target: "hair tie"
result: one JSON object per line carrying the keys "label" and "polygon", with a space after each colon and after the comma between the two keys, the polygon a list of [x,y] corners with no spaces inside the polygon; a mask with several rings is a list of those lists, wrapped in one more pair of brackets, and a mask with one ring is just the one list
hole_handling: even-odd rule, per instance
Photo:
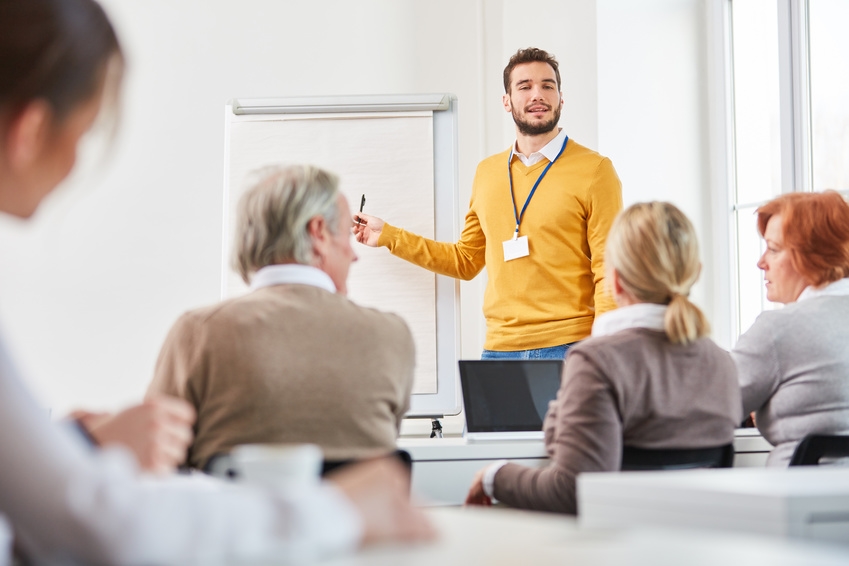
{"label": "hair tie", "polygon": [[688,298],[689,294],[690,293],[682,293],[675,291],[671,291],[669,297],[669,301],[670,303],[674,300],[679,297],[686,299]]}

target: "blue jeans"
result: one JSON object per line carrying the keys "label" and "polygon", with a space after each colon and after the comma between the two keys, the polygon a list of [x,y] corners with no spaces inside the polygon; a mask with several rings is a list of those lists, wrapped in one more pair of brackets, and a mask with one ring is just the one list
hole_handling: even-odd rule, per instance
{"label": "blue jeans", "polygon": [[508,359],[564,359],[569,348],[576,342],[546,348],[516,351],[501,351],[483,350],[481,359],[499,360]]}

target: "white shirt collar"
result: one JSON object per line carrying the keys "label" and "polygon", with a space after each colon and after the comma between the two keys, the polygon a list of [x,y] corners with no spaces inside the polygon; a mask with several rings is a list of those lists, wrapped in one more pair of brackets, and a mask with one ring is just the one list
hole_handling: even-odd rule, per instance
{"label": "white shirt collar", "polygon": [[251,279],[250,287],[251,291],[264,287],[285,284],[296,284],[309,285],[320,288],[333,293],[337,292],[335,285],[329,275],[315,267],[299,264],[281,264],[266,266],[257,271]]}
{"label": "white shirt collar", "polygon": [[517,140],[511,149],[511,163],[514,156],[519,158],[526,166],[532,166],[545,158],[552,162],[559,154],[566,136],[565,130],[561,128],[556,137],[547,144],[539,151],[526,156],[518,151]]}
{"label": "white shirt collar", "polygon": [[822,296],[845,296],[849,295],[849,278],[844,278],[826,285],[821,288],[817,288],[809,286],[804,289],[796,301],[801,301]]}
{"label": "white shirt collar", "polygon": [[632,328],[644,328],[660,331],[664,331],[664,321],[667,305],[647,303],[637,303],[637,304],[621,307],[598,316],[594,322],[591,335],[595,337],[608,335]]}

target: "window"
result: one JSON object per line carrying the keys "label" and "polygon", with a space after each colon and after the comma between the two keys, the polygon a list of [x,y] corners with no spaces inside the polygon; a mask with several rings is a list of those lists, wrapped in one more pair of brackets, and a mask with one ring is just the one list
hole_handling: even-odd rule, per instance
{"label": "window", "polygon": [[846,192],[849,187],[849,68],[845,59],[849,52],[849,36],[846,32],[846,26],[849,21],[849,3],[845,0],[809,0],[809,46],[812,165],[814,190],[834,189]]}
{"label": "window", "polygon": [[775,0],[733,0],[731,7],[733,110],[734,162],[733,215],[732,228],[736,233],[737,280],[736,284],[738,308],[737,333],[741,332],[750,326],[759,313],[767,306],[763,278],[756,264],[762,252],[762,242],[757,233],[754,212],[761,203],[782,193],[781,170],[779,72],[779,49],[777,29],[778,12]]}
{"label": "window", "polygon": [[736,262],[732,284],[736,316],[733,340],[748,328],[763,309],[778,307],[767,301],[762,272],[755,266],[764,246],[757,232],[754,212],[760,204],[782,193],[794,191],[833,189],[849,194],[849,73],[844,55],[849,52],[849,34],[844,32],[849,19],[849,3],[845,0],[726,0],[727,22],[723,30],[730,36],[727,79],[731,81],[731,180],[731,254]]}

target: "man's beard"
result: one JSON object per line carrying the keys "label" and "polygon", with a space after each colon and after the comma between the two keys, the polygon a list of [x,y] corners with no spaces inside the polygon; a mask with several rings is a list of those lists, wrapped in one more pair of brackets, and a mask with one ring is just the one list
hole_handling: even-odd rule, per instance
{"label": "man's beard", "polygon": [[549,121],[537,124],[531,124],[521,119],[514,108],[511,113],[515,123],[520,133],[524,135],[533,136],[549,133],[556,128],[559,122],[561,114],[562,104],[558,104],[553,117]]}

